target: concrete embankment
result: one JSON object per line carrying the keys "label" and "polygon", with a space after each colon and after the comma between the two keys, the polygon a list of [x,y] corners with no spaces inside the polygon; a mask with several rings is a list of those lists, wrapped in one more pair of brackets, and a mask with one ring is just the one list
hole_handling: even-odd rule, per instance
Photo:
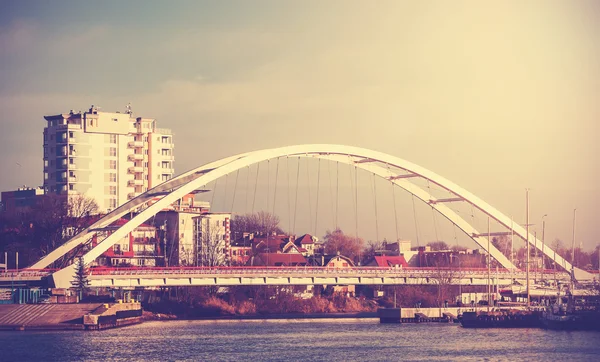
{"label": "concrete embankment", "polygon": [[[456,307],[441,308],[382,308],[378,309],[377,314],[381,323],[410,323],[433,322],[451,322],[456,321],[457,317],[465,311],[471,310],[475,310],[474,308]],[[485,311],[488,307],[478,307],[480,309]]]}
{"label": "concrete embankment", "polygon": [[[224,315],[216,316],[208,316],[193,318],[184,318],[184,320],[267,320],[271,319],[275,320],[280,319],[340,319],[347,318],[345,319],[366,318],[377,318],[378,314],[375,312],[360,312],[356,313],[293,313],[271,314],[258,314],[222,316]],[[174,318],[178,320],[182,318]],[[167,321],[169,318],[165,318]]]}
{"label": "concrete embankment", "polygon": [[76,330],[112,328],[141,322],[141,306],[137,303],[118,303],[114,304],[90,303],[81,303],[77,304],[24,304],[0,305],[0,330]]}

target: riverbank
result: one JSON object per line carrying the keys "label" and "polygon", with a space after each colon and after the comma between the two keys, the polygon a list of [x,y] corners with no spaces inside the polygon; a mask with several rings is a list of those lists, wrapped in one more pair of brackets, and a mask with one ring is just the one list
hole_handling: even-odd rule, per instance
{"label": "riverbank", "polygon": [[282,320],[305,319],[349,319],[372,318],[377,318],[377,312],[340,313],[304,313],[258,314],[235,315],[208,316],[191,318],[179,317],[175,315],[169,314],[153,313],[144,311],[143,318],[146,321],[161,321],[184,320],[267,320]]}
{"label": "riverbank", "polygon": [[0,330],[11,331],[71,330],[100,330],[121,327],[143,322],[141,306],[139,303],[73,303],[71,304],[22,304],[0,305]]}

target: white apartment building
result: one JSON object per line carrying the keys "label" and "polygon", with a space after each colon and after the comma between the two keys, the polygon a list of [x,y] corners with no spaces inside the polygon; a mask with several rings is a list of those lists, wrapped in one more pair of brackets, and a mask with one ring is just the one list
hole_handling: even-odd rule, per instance
{"label": "white apartment building", "polygon": [[216,266],[229,265],[230,258],[229,256],[231,241],[230,223],[231,217],[231,213],[205,213],[194,218],[194,240],[197,252],[197,262],[199,266]]}
{"label": "white apartment building", "polygon": [[69,195],[80,194],[94,199],[98,204],[100,212],[108,212],[153,187],[173,177],[174,171],[173,138],[170,130],[157,128],[155,119],[141,118],[133,118],[131,112],[123,113],[102,112],[93,106],[86,112],[72,112],[44,117],[47,122],[43,135],[44,139],[44,187],[47,192]]}

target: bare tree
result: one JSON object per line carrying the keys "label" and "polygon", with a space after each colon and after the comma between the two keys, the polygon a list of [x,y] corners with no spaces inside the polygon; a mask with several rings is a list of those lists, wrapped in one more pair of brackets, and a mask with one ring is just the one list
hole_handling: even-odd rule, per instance
{"label": "bare tree", "polygon": [[196,235],[196,240],[198,252],[197,258],[198,260],[198,264],[202,266],[218,266],[226,264],[227,260],[225,252],[225,242],[224,238],[225,234],[225,230],[221,222],[217,220],[214,221],[209,217],[201,219],[201,230]]}
{"label": "bare tree", "polygon": [[234,216],[231,222],[231,232],[236,237],[240,236],[244,233],[253,233],[265,235],[271,233],[284,234],[283,230],[279,226],[280,220],[278,216],[264,211],[260,211],[252,214],[238,215]]}
{"label": "bare tree", "polygon": [[435,242],[430,242],[426,245],[430,247],[432,251],[448,250],[450,249],[447,243],[443,241],[433,241]]}
{"label": "bare tree", "polygon": [[352,259],[356,262],[360,259],[361,252],[363,251],[364,243],[363,239],[344,234],[342,230],[338,228],[332,232],[328,230],[324,238],[325,253],[331,255],[337,254],[338,253]]}
{"label": "bare tree", "polygon": [[452,291],[453,287],[457,282],[459,283],[463,275],[461,270],[453,267],[449,267],[442,263],[437,263],[433,270],[432,279],[437,287],[437,302],[438,306],[441,306],[443,301],[448,301],[453,298]]}

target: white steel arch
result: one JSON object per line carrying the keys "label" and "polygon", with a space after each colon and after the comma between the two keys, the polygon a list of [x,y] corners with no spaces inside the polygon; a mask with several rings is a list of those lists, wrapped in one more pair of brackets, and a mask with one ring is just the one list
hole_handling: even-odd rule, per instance
{"label": "white steel arch", "polygon": [[[289,156],[322,158],[351,164],[380,176],[388,179],[430,205],[470,236],[483,249],[487,250],[487,240],[465,220],[421,188],[407,180],[405,176],[424,178],[455,195],[457,199],[470,203],[505,227],[510,230],[512,224],[511,219],[471,193],[446,179],[424,168],[399,158],[383,153],[362,148],[340,145],[315,144],[291,146],[256,151],[233,156],[204,165],[176,177],[124,204],[49,254],[30,268],[37,269],[44,268],[77,246],[89,240],[95,229],[107,226],[124,215],[137,209],[160,196],[159,200],[146,208],[84,255],[83,260],[87,264],[94,260],[121,238],[164,208],[189,193],[217,179],[237,170],[266,160]],[[56,285],[68,286],[75,270],[72,265],[53,274]],[[571,264],[558,255],[550,247],[545,247],[543,253],[567,271],[571,269]],[[493,246],[488,252],[506,268],[515,268],[508,259]],[[512,228],[515,235],[526,241],[527,237],[524,227],[513,224]],[[540,250],[541,243],[529,233],[529,243]],[[387,166],[404,170],[408,174],[400,175],[392,174]],[[588,279],[592,276],[581,270],[576,270],[578,278]]]}

